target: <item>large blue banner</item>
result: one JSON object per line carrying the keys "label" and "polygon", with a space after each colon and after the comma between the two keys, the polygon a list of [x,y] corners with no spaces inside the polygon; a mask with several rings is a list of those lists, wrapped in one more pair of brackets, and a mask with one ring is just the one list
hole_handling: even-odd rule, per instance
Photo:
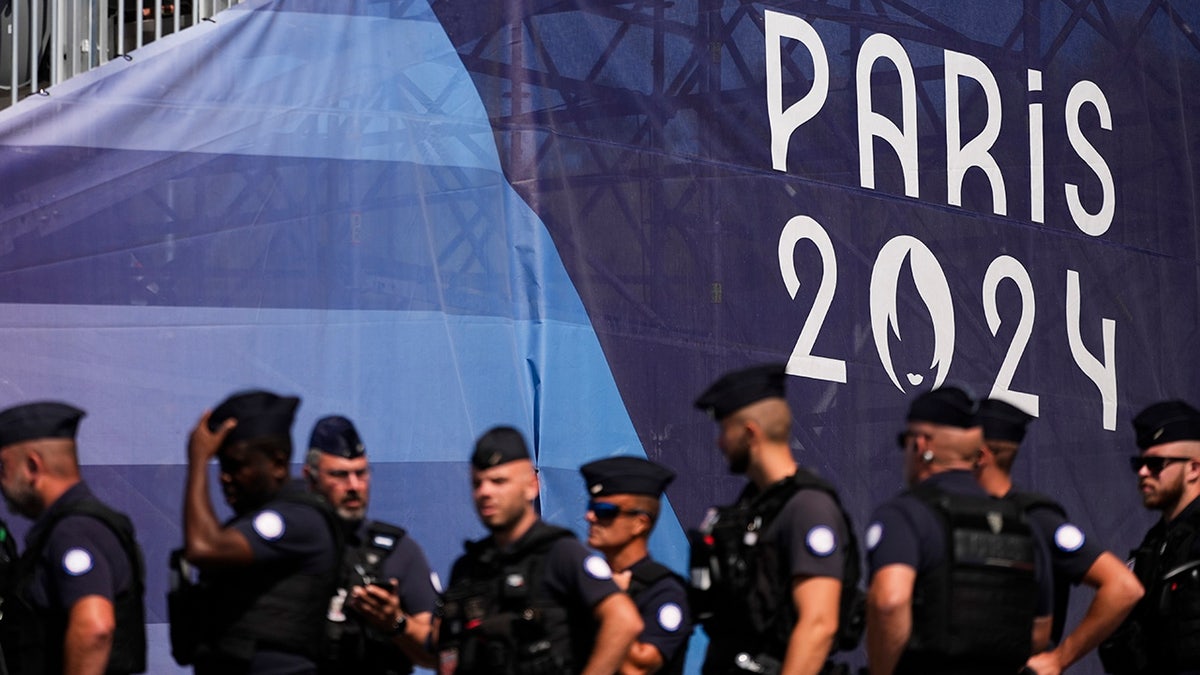
{"label": "large blue banner", "polygon": [[[444,575],[464,540],[482,534],[470,505],[466,460],[475,437],[496,423],[519,426],[537,448],[545,517],[582,530],[581,462],[612,454],[643,454],[678,471],[653,550],[674,567],[685,566],[684,530],[741,487],[714,446],[715,426],[690,403],[722,371],[768,360],[787,361],[796,458],[837,483],[860,528],[873,505],[903,484],[893,440],[912,394],[953,381],[1038,414],[1015,472],[1019,484],[1060,497],[1074,517],[1122,558],[1150,524],[1123,458],[1135,451],[1129,420],[1145,404],[1174,396],[1200,403],[1196,341],[1200,92],[1200,7],[1156,0],[827,2],[358,1],[248,2],[0,112],[0,342],[6,357],[0,404],[60,397],[89,410],[79,438],[86,476],[100,494],[131,514],[147,548],[153,672],[172,672],[163,628],[166,552],[179,545],[186,434],[204,409],[238,388],[265,387],[304,398],[294,436],[302,447],[316,417],[343,413],[357,422],[376,468],[372,516],[403,523]],[[1076,593],[1073,620],[1091,595]],[[1100,672],[1093,656],[1078,671]]]}

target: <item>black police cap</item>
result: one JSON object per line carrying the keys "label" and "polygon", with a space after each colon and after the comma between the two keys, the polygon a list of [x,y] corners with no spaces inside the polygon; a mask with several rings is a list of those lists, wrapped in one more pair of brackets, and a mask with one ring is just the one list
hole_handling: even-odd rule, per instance
{"label": "black police cap", "polygon": [[76,434],[79,422],[86,413],[82,410],[65,403],[48,401],[25,404],[11,407],[0,413],[0,447],[31,440],[50,438],[74,439]]}
{"label": "black police cap", "polygon": [[978,413],[978,418],[983,428],[984,439],[1011,441],[1019,444],[1025,436],[1027,424],[1035,417],[1004,401],[993,399],[987,399],[980,403]]}
{"label": "black police cap", "polygon": [[727,373],[710,386],[694,403],[695,407],[706,412],[714,419],[719,421],[751,404],[767,398],[785,398],[785,364],[774,363],[761,365]]}
{"label": "black police cap", "polygon": [[666,467],[642,458],[627,456],[621,456],[592,461],[580,467],[580,471],[585,481],[589,493],[592,497],[619,494],[643,495],[658,498],[666,487],[675,478],[675,472]]}
{"label": "black police cap", "polygon": [[334,415],[324,417],[317,421],[311,433],[309,444],[309,448],[318,450],[323,453],[348,459],[355,459],[364,455],[366,451],[365,446],[352,422],[343,416]]}
{"label": "black police cap", "polygon": [[237,424],[225,439],[225,444],[276,436],[290,436],[290,430],[300,399],[296,397],[286,397],[262,390],[252,390],[233,394],[215,408],[209,418],[208,426],[211,431],[218,429],[222,423],[231,418],[236,420]]}
{"label": "black police cap", "polygon": [[531,459],[525,440],[519,431],[514,428],[506,426],[499,426],[491,429],[483,434],[476,442],[475,449],[470,461],[473,467],[478,470],[483,470],[514,461]]}
{"label": "black police cap", "polygon": [[1175,441],[1188,440],[1200,440],[1200,412],[1184,401],[1178,400],[1170,400],[1152,404],[1139,413],[1133,420],[1136,436],[1136,444],[1143,450],[1153,446]]}
{"label": "black police cap", "polygon": [[917,421],[961,428],[969,428],[980,425],[977,418],[979,404],[965,391],[957,387],[949,386],[923,393],[911,403],[907,419],[909,422]]}

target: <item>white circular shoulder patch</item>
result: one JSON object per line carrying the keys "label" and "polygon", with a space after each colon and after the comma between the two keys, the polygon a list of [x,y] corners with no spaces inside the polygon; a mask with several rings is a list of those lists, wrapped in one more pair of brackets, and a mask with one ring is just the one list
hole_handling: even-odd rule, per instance
{"label": "white circular shoulder patch", "polygon": [[682,622],[683,615],[681,607],[674,603],[665,603],[658,609],[657,619],[660,627],[669,632],[674,632],[678,630]]}
{"label": "white circular shoulder patch", "polygon": [[283,535],[285,529],[283,520],[278,512],[271,510],[265,510],[254,517],[253,524],[253,529],[264,539],[271,541],[278,539]]}
{"label": "white circular shoulder patch", "polygon": [[612,578],[612,572],[610,567],[606,561],[601,557],[596,555],[592,555],[584,560],[584,568],[588,575],[597,579],[608,579]]}
{"label": "white circular shoulder patch", "polygon": [[1055,544],[1061,550],[1065,552],[1075,552],[1081,548],[1085,540],[1085,536],[1079,528],[1070,523],[1064,523],[1057,528],[1054,535]]}
{"label": "white circular shoulder patch", "polygon": [[874,550],[882,538],[883,532],[883,527],[881,523],[875,522],[868,527],[866,532],[865,539],[866,546],[868,550]]}
{"label": "white circular shoulder patch", "polygon": [[87,550],[80,548],[72,548],[65,553],[62,562],[64,570],[71,576],[80,576],[90,571],[93,567],[93,560],[91,555]]}
{"label": "white circular shoulder patch", "polygon": [[806,537],[806,545],[810,552],[819,557],[826,557],[832,554],[837,548],[837,543],[836,536],[830,527],[822,525],[818,525],[810,529]]}

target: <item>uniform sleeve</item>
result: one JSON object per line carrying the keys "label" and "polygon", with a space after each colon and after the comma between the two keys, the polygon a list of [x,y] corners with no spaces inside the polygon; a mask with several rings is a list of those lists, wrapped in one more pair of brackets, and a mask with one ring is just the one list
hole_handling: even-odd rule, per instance
{"label": "uniform sleeve", "polygon": [[1092,565],[1104,550],[1096,541],[1085,535],[1082,529],[1053,509],[1037,508],[1028,513],[1030,518],[1045,538],[1055,577],[1060,577],[1078,586]]}
{"label": "uniform sleeve", "polygon": [[776,521],[781,551],[787,556],[788,568],[793,578],[819,576],[840,579],[844,576],[845,547],[848,535],[843,515],[832,497],[823,491],[810,489],[800,491],[786,503]]}
{"label": "uniform sleeve", "polygon": [[919,534],[911,519],[907,517],[899,504],[893,501],[880,506],[873,514],[865,534],[865,544],[870,575],[887,565],[902,564],[918,570],[921,562]]}
{"label": "uniform sleeve", "polygon": [[644,629],[638,640],[656,647],[666,662],[670,661],[679,650],[685,648],[692,629],[685,588],[676,578],[669,576],[661,579],[651,587],[642,591],[637,598],[637,606],[644,624]]}
{"label": "uniform sleeve", "polygon": [[563,538],[554,544],[547,553],[545,584],[549,592],[561,598],[566,605],[577,603],[593,608],[610,595],[621,592],[613,580],[611,569],[602,556],[588,551],[574,538]]}
{"label": "uniform sleeve", "polygon": [[438,593],[434,586],[432,572],[425,556],[419,545],[411,537],[406,535],[398,542],[396,549],[384,560],[382,574],[384,579],[396,578],[399,582],[399,596],[403,610],[409,614],[418,614],[424,612],[434,612]]}
{"label": "uniform sleeve", "polygon": [[62,608],[68,609],[85,596],[98,595],[112,601],[118,593],[129,588],[132,574],[128,559],[115,533],[97,519],[85,516],[67,516],[55,527],[47,543],[44,561],[53,600]]}
{"label": "uniform sleeve", "polygon": [[1054,591],[1052,559],[1050,549],[1047,545],[1047,539],[1036,522],[1032,522],[1031,527],[1034,543],[1035,571],[1038,587],[1038,599],[1036,616],[1049,616],[1053,614],[1054,608]]}
{"label": "uniform sleeve", "polygon": [[267,564],[300,558],[304,561],[301,571],[307,573],[329,573],[332,564],[334,543],[326,519],[315,509],[307,505],[285,502],[275,502],[247,517],[235,520],[231,525],[245,536],[251,548],[255,564]]}

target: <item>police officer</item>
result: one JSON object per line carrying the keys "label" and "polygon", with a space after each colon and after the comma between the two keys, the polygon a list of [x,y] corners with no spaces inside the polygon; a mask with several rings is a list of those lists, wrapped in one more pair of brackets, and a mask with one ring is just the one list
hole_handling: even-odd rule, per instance
{"label": "police officer", "polygon": [[[237,393],[203,415],[190,435],[184,507],[185,560],[200,570],[199,584],[189,604],[172,606],[172,635],[177,661],[194,661],[197,675],[249,673],[292,675],[315,673],[318,646],[324,631],[324,619],[335,585],[340,555],[340,527],[331,508],[288,478],[292,448],[290,430],[299,399],[259,390]],[[219,461],[221,487],[235,518],[221,525],[210,502],[207,465],[214,455]],[[192,645],[181,644],[180,639],[190,639]]]}
{"label": "police officer", "polygon": [[312,429],[304,472],[310,488],[333,506],[343,526],[346,547],[341,566],[338,589],[327,612],[327,652],[320,671],[327,674],[396,675],[412,672],[413,662],[432,665],[424,649],[437,596],[428,562],[419,545],[399,526],[366,519],[372,481],[365,446],[351,421],[339,415],[321,418]]}
{"label": "police officer", "polygon": [[623,456],[598,460],[583,465],[580,470],[590,497],[587,514],[589,546],[603,553],[613,572],[613,580],[633,598],[644,624],[644,631],[633,644],[620,673],[663,673],[669,675],[682,675],[691,624],[686,585],[677,574],[648,557],[648,540],[660,513],[660,496],[676,474],[668,468],[642,458]]}
{"label": "police officer", "polygon": [[1122,675],[1165,675],[1200,672],[1200,536],[1200,438],[1200,412],[1183,401],[1173,400],[1155,403],[1139,413],[1133,420],[1140,455],[1131,459],[1144,505],[1163,514],[1132,554],[1132,569],[1146,589],[1146,594],[1118,631],[1100,648],[1105,671]]}
{"label": "police officer", "polygon": [[750,672],[818,673],[827,667],[827,657],[837,647],[850,647],[856,642],[854,611],[860,565],[853,530],[833,488],[797,465],[789,446],[792,417],[785,398],[785,365],[769,364],[729,373],[713,383],[695,402],[696,407],[709,413],[720,425],[718,445],[734,473],[748,475],[749,483],[733,506],[711,511],[693,541],[692,580],[697,586],[702,619],[710,640],[703,668],[705,675]]}
{"label": "police officer", "polygon": [[[989,399],[980,404],[979,414],[984,440],[976,471],[978,482],[992,496],[1015,500],[1045,538],[1045,546],[1050,552],[1054,582],[1054,619],[1050,637],[1056,648],[1031,657],[1027,665],[1040,675],[1056,675],[1097,647],[1119,624],[1142,596],[1142,588],[1137,579],[1121,560],[1103,548],[1077,525],[1068,519],[1064,508],[1045,495],[1015,490],[1011,476],[1012,467],[1032,416],[1004,401]],[[1082,583],[1097,590],[1083,618],[1071,633],[1063,638],[1070,586]]]}
{"label": "police officer", "polygon": [[138,673],[145,671],[144,574],[142,557],[130,519],[100,502],[81,479],[75,437],[84,411],[61,402],[36,402],[0,411],[0,487],[10,510],[34,521],[15,572],[15,587],[5,592],[3,611],[4,654],[11,674]]}
{"label": "police officer", "polygon": [[511,427],[494,427],[478,439],[471,461],[474,506],[490,536],[467,544],[465,553],[455,562],[439,619],[435,623],[439,639],[439,671],[444,674],[529,675],[579,673],[611,675],[621,666],[633,641],[643,628],[634,603],[613,583],[611,569],[601,556],[588,553],[569,531],[541,521],[532,505],[539,492],[538,478],[522,435]]}
{"label": "police officer", "polygon": [[1051,587],[1047,555],[1016,503],[989,497],[971,473],[983,443],[976,402],[960,388],[946,387],[919,395],[911,404],[906,428],[897,439],[904,452],[905,479],[912,488],[877,508],[865,535],[871,576],[867,599],[867,656],[871,675],[1014,675],[1033,652],[1047,643],[1050,624]]}

